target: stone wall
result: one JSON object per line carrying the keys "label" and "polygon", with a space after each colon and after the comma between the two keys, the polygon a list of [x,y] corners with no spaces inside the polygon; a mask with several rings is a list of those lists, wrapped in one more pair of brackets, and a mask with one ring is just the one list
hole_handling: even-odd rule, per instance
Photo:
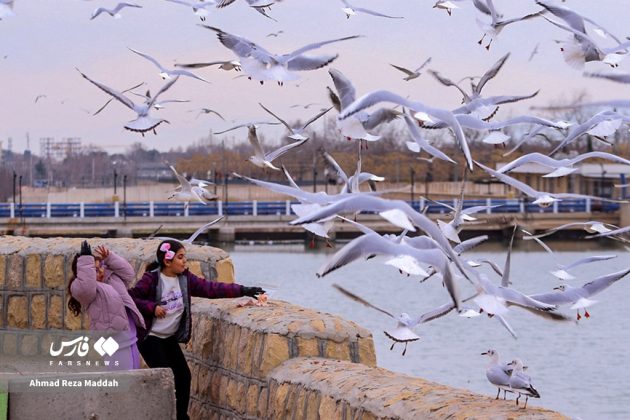
{"label": "stone wall", "polygon": [[[371,333],[358,325],[335,316],[300,307],[281,301],[271,301],[267,307],[237,306],[249,298],[212,300],[194,299],[192,340],[184,348],[192,373],[191,401],[189,411],[193,420],[244,418],[295,419],[460,418],[564,418],[560,414],[532,407],[525,410],[518,409],[513,402],[494,401],[491,396],[482,396],[378,368]],[[87,328],[87,320],[71,316],[67,311],[65,286],[71,276],[70,263],[82,239],[43,239],[4,237],[0,241],[0,328],[5,338],[0,346],[0,354],[19,356],[40,343],[33,342],[33,331]],[[187,253],[192,271],[209,279],[233,282],[234,272],[228,254],[217,248],[189,246]],[[158,242],[127,239],[91,239],[91,245],[105,244],[131,262],[141,275],[145,264],[153,259]]]}

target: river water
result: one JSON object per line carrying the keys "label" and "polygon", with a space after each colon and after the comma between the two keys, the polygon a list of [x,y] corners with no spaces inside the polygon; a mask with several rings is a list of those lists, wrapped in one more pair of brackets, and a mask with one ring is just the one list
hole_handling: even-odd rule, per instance
{"label": "river water", "polygon": [[[486,381],[485,369],[489,359],[479,354],[491,348],[498,350],[502,360],[523,359],[534,386],[541,395],[541,400],[530,400],[531,404],[555,410],[575,418],[588,419],[630,419],[630,380],[628,348],[630,344],[630,276],[621,280],[594,298],[599,302],[588,309],[592,317],[574,323],[556,323],[539,318],[517,308],[511,308],[507,318],[519,337],[515,340],[497,320],[482,316],[468,319],[452,314],[415,328],[421,339],[409,345],[405,357],[399,344],[390,352],[391,341],[381,332],[394,326],[393,321],[383,314],[346,298],[330,285],[336,283],[392,313],[407,312],[413,317],[447,302],[449,297],[436,277],[420,285],[418,278],[402,276],[395,268],[382,264],[382,260],[357,261],[320,279],[315,276],[316,271],[335,250],[312,251],[300,245],[237,245],[229,251],[234,262],[237,282],[248,285],[260,285],[270,291],[270,297],[343,317],[356,322],[371,331],[374,337],[378,365],[384,368],[494,397],[497,389]],[[618,255],[614,259],[581,266],[573,273],[577,278],[569,283],[578,286],[604,274],[619,271],[630,266],[630,254],[625,248],[607,248],[593,241],[580,241],[576,243],[548,243],[556,252],[552,255],[535,247],[529,241],[516,244],[512,257],[512,285],[525,293],[547,292],[560,283],[548,271],[555,269],[557,263],[566,264],[588,255]],[[488,243],[465,256],[472,259],[489,258],[503,266],[505,258],[505,243]],[[479,267],[492,279],[501,280],[488,269]],[[575,311],[564,307],[562,311],[575,317]]]}

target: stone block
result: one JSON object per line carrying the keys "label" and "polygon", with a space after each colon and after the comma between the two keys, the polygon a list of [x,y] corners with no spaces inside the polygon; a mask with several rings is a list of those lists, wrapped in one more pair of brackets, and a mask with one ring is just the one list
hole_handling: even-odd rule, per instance
{"label": "stone block", "polygon": [[20,355],[25,356],[36,356],[39,352],[39,342],[37,334],[26,334],[21,336],[20,345]]}
{"label": "stone block", "polygon": [[5,293],[1,292],[0,293],[0,329],[4,329],[5,327],[5,320],[4,301]]}
{"label": "stone block", "polygon": [[210,402],[214,405],[219,405],[222,391],[221,388],[221,380],[222,376],[219,372],[210,373]]}
{"label": "stone block", "polygon": [[7,316],[7,323],[9,327],[20,328],[28,328],[28,304],[26,296],[18,295],[10,295],[8,299]]}
{"label": "stone block", "polygon": [[269,396],[269,387],[261,387],[259,393],[257,408],[256,417],[259,418],[268,418],[267,411]]}
{"label": "stone block", "polygon": [[63,306],[64,301],[62,296],[58,295],[51,295],[50,298],[48,312],[47,323],[48,328],[60,329],[63,328],[63,321],[62,323],[64,307]]}
{"label": "stone block", "polygon": [[221,358],[223,359],[221,365],[225,368],[229,370],[236,370],[237,361],[238,353],[238,341],[240,334],[240,327],[234,324],[229,324],[226,329],[226,335],[225,340],[222,344],[223,349],[221,353],[223,357]]}
{"label": "stone block", "polygon": [[316,338],[309,338],[297,337],[296,340],[297,341],[298,355],[300,357],[315,357],[320,356],[319,352],[318,339]]}
{"label": "stone block", "polygon": [[[44,284],[46,288],[51,289],[63,290],[66,286],[66,278],[64,268],[66,263],[64,255],[47,255],[44,261]],[[68,276],[72,277],[72,272],[70,269]]]}
{"label": "stone block", "polygon": [[6,284],[9,290],[18,291],[23,290],[24,262],[23,257],[17,254],[7,256],[6,264],[7,262],[7,275]]}
{"label": "stone block", "polygon": [[197,276],[203,278],[205,278],[201,267],[201,262],[199,261],[188,261],[188,267],[190,271],[191,272]]}
{"label": "stone block", "polygon": [[42,280],[41,277],[41,258],[39,254],[30,254],[26,256],[25,263],[25,287],[32,289],[41,289]]}
{"label": "stone block", "polygon": [[255,342],[254,335],[250,329],[246,328],[240,328],[239,343],[238,341],[237,360],[236,369],[239,373],[247,376],[251,374],[252,370],[253,349]]}
{"label": "stone block", "polygon": [[67,300],[64,306],[64,320],[65,328],[71,330],[77,330],[81,329],[81,319],[82,315],[76,316],[67,308]]}
{"label": "stone block", "polygon": [[328,340],[326,347],[326,358],[342,360],[346,360],[350,361],[350,349],[349,344],[347,341],[339,343]]}
{"label": "stone block", "polygon": [[332,397],[327,395],[322,395],[319,407],[318,414],[321,419],[342,419],[342,411],[341,404]]}
{"label": "stone block", "polygon": [[0,289],[2,289],[5,287],[7,266],[6,260],[7,262],[7,256],[5,255],[0,255]]}
{"label": "stone block", "polygon": [[13,356],[18,354],[18,339],[17,334],[11,334],[4,331],[1,336],[2,340],[2,354],[10,356],[13,355]]}
{"label": "stone block", "polygon": [[256,416],[257,412],[258,399],[259,389],[261,387],[255,384],[250,384],[247,389],[246,400],[246,415],[252,417]]}
{"label": "stone block", "polygon": [[46,328],[46,295],[42,294],[31,295],[31,305],[30,309],[31,315],[31,328],[40,329]]}
{"label": "stone block", "polygon": [[235,278],[234,271],[234,266],[231,258],[225,258],[217,261],[215,267],[217,274],[217,278],[216,280],[221,282],[228,283],[234,283]]}
{"label": "stone block", "polygon": [[320,420],[319,414],[320,402],[319,404],[320,395],[315,391],[309,391],[306,397],[306,408],[304,418],[306,420]]}
{"label": "stone block", "polygon": [[262,350],[262,360],[259,369],[260,376],[265,376],[274,368],[283,362],[289,359],[289,346],[287,337],[276,334],[265,334],[264,348]]}
{"label": "stone block", "polygon": [[374,343],[371,336],[368,338],[359,338],[358,340],[359,358],[359,362],[368,366],[376,368],[377,364]]}
{"label": "stone block", "polygon": [[225,391],[227,388],[229,380],[229,377],[222,375],[220,376],[219,385],[220,392],[219,399],[219,403],[222,407],[223,406],[227,403],[227,396]]}
{"label": "stone block", "polygon": [[270,388],[270,396],[269,401],[268,416],[272,418],[287,418],[288,414],[286,410],[287,398],[291,385],[290,383],[283,383]]}

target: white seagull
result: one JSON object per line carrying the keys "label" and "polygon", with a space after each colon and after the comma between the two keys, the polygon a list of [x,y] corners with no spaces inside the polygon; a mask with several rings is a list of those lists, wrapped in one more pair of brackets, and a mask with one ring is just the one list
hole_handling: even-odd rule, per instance
{"label": "white seagull", "polygon": [[411,318],[407,313],[402,313],[396,317],[391,313],[372,304],[360,297],[337,284],[333,284],[332,286],[347,297],[355,301],[383,313],[398,322],[395,328],[384,331],[384,334],[390,339],[394,341],[390,349],[392,350],[396,343],[404,343],[404,349],[401,355],[405,356],[408,343],[419,340],[421,338],[411,329],[417,326],[445,315],[454,309],[454,305],[450,302],[423,314],[415,318]]}
{"label": "white seagull", "polygon": [[299,78],[295,71],[316,70],[329,64],[337,58],[339,54],[313,57],[303,55],[307,52],[329,44],[357,38],[360,36],[351,36],[309,44],[289,53],[280,55],[271,53],[262,47],[242,37],[230,34],[218,28],[205,25],[199,25],[216,33],[219,40],[225,47],[233,51],[239,58],[242,67],[249,77],[259,80],[262,84],[265,80],[275,80],[281,85],[286,81],[295,80]]}
{"label": "white seagull", "polygon": [[611,199],[580,194],[564,193],[554,193],[538,191],[528,185],[509,176],[491,169],[478,162],[474,162],[480,167],[488,173],[498,179],[502,182],[519,190],[525,194],[535,199],[533,203],[543,208],[551,206],[555,201],[562,201],[562,199],[590,199],[611,202],[619,202],[621,201]]}
{"label": "white seagull", "polygon": [[421,153],[423,150],[435,158],[441,159],[451,163],[456,164],[456,162],[439,149],[431,145],[421,133],[412,117],[406,113],[404,115],[404,119],[413,142],[406,142],[406,145],[409,150],[416,153]]}
{"label": "white seagull", "polygon": [[217,1],[215,0],[183,1],[185,0],[165,0],[170,2],[179,4],[190,7],[193,11],[195,15],[199,17],[201,21],[205,21],[209,13],[208,9],[213,7],[217,7]]}
{"label": "white seagull", "polygon": [[144,133],[151,130],[156,134],[155,128],[163,122],[170,123],[162,118],[155,118],[150,116],[149,113],[152,108],[161,94],[169,89],[178,79],[177,77],[168,81],[157,93],[150,101],[140,104],[136,104],[119,92],[105,85],[91,79],[77,69],[82,76],[84,78],[115,99],[132,110],[137,114],[137,118],[124,125],[124,128],[128,130],[141,133],[144,137]]}
{"label": "white seagull", "polygon": [[523,373],[523,362],[519,359],[515,359],[508,364],[512,369],[509,384],[513,392],[517,392],[519,394],[516,400],[516,404],[518,407],[518,402],[521,395],[526,395],[526,401],[524,407],[525,409],[527,407],[527,403],[529,396],[536,398],[541,398],[539,393],[532,385],[530,376]]}
{"label": "white seagull", "polygon": [[384,14],[364,8],[352,6],[347,0],[341,0],[344,6],[341,10],[346,14],[347,20],[352,16],[356,15],[358,13],[363,13],[368,14],[373,16],[389,18],[398,19],[404,18],[400,16],[393,16]]}
{"label": "white seagull", "polygon": [[248,125],[248,140],[253,148],[255,153],[247,159],[257,167],[264,168],[266,167],[275,170],[281,170],[271,163],[271,162],[283,155],[292,149],[300,146],[306,142],[308,138],[293,142],[279,148],[271,152],[267,153],[264,152],[257,136],[255,125]]}
{"label": "white seagull", "polygon": [[[481,46],[486,35],[490,38],[490,42],[485,47],[488,51],[492,42],[507,25],[541,16],[544,11],[537,12],[514,18],[506,19],[501,19],[501,18],[494,7],[492,0],[486,0],[486,6],[491,13],[491,22],[487,23],[477,19],[477,23],[484,33],[483,37],[477,42]],[[476,5],[477,5],[477,2],[472,2]]]}
{"label": "white seagull", "polygon": [[626,269],[621,271],[599,277],[592,281],[587,283],[580,287],[574,287],[567,284],[561,285],[553,289],[560,292],[555,292],[531,295],[530,298],[553,305],[563,305],[572,304],[571,309],[577,309],[577,320],[581,319],[579,309],[584,309],[584,316],[588,318],[590,315],[586,309],[597,302],[590,297],[601,292],[630,273],[630,269]]}
{"label": "white seagull", "polygon": [[190,68],[200,68],[212,66],[217,64],[219,69],[226,71],[234,70],[238,72],[241,71],[241,63],[237,60],[221,60],[217,61],[206,62],[196,63],[190,63],[186,64],[182,63],[178,64],[175,64],[175,67]]}
{"label": "white seagull", "polygon": [[428,106],[418,101],[411,101],[396,94],[385,90],[379,90],[367,94],[356,100],[343,109],[338,118],[344,120],[365,109],[381,102],[389,102],[401,105],[412,110],[416,113],[424,113],[439,119],[447,124],[453,131],[461,149],[464,154],[470,170],[473,171],[473,163],[471,154],[462,128],[452,112],[442,109]]}
{"label": "white seagull", "polygon": [[498,173],[507,173],[527,163],[536,163],[554,169],[552,172],[543,175],[543,177],[561,177],[573,173],[580,168],[573,166],[578,163],[588,159],[594,158],[603,159],[627,165],[630,165],[630,160],[625,159],[613,154],[595,151],[581,154],[572,158],[559,159],[555,159],[543,154],[535,152],[524,155],[510,162],[498,169]]}
{"label": "white seagull", "polygon": [[289,138],[296,140],[305,140],[309,138],[303,134],[306,128],[312,123],[317,120],[328,112],[332,109],[332,106],[322,111],[310,119],[300,127],[292,127],[285,121],[279,117],[267,108],[261,103],[259,104],[264,110],[275,118],[289,130],[291,134],[288,135]]}
{"label": "white seagull", "polygon": [[119,13],[124,7],[141,8],[143,7],[137,4],[127,3],[122,3],[118,3],[113,9],[109,9],[102,7],[95,9],[92,14],[90,20],[94,19],[104,12],[108,14],[116,19],[119,19],[123,16]]}
{"label": "white seagull", "polygon": [[0,0],[0,21],[2,18],[15,16],[15,12],[13,10],[14,4],[14,0]]}
{"label": "white seagull", "polygon": [[171,164],[170,169],[172,170],[180,184],[175,190],[168,198],[169,200],[184,201],[187,208],[188,202],[192,200],[195,200],[207,206],[207,202],[203,198],[204,193],[203,188],[196,186],[192,186],[190,182],[183,176],[178,173],[175,168]]}
{"label": "white seagull", "polygon": [[499,399],[500,391],[504,390],[504,401],[506,398],[506,392],[513,392],[509,385],[510,375],[513,369],[504,362],[500,362],[500,357],[498,351],[491,349],[484,352],[480,355],[487,355],[491,360],[486,369],[486,377],[491,384],[497,387],[497,395],[495,399]]}
{"label": "white seagull", "polygon": [[[342,120],[337,117],[337,128],[343,136],[349,139],[359,139],[369,141],[376,141],[382,137],[367,132],[384,123],[390,122],[401,114],[397,111],[387,108],[381,108],[371,114],[364,112],[359,112],[351,118]],[[354,86],[349,79],[338,70],[330,68],[329,73],[335,86],[336,94],[328,87],[330,99],[339,113],[346,110],[349,105],[355,101],[356,93]]]}
{"label": "white seagull", "polygon": [[204,82],[209,83],[208,81],[198,76],[189,71],[185,70],[170,70],[165,68],[154,58],[149,55],[133,49],[129,47],[129,50],[138,55],[144,58],[154,64],[160,71],[159,75],[163,79],[167,80],[177,76],[186,76],[191,77]]}
{"label": "white seagull", "polygon": [[198,236],[207,230],[208,228],[222,220],[225,216],[221,216],[216,219],[210,222],[203,225],[187,238],[183,240],[178,239],[170,237],[152,236],[151,239],[168,240],[175,240],[180,242],[184,244],[192,244]]}
{"label": "white seagull", "polygon": [[431,57],[430,57],[425,60],[423,64],[422,64],[414,70],[407,69],[407,68],[395,65],[390,63],[390,66],[406,74],[407,76],[403,78],[403,80],[408,81],[412,80],[419,77],[421,74],[421,70],[431,61]]}

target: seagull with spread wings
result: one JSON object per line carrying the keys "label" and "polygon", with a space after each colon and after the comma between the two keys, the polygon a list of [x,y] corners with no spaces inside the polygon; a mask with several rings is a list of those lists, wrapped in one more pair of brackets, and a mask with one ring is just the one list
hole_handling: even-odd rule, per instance
{"label": "seagull with spread wings", "polygon": [[255,125],[248,125],[248,140],[254,150],[254,154],[247,159],[256,166],[262,168],[269,168],[275,170],[281,170],[273,165],[272,162],[292,149],[300,146],[309,140],[307,138],[288,144],[268,153],[265,153],[257,136]]}
{"label": "seagull with spread wings", "polygon": [[156,134],[155,128],[162,123],[170,123],[162,118],[155,118],[149,115],[150,110],[152,109],[159,96],[170,88],[178,79],[178,77],[169,80],[151,99],[140,104],[136,104],[121,93],[103,84],[93,80],[78,70],[81,76],[118,101],[133,111],[137,114],[137,118],[125,124],[124,128],[128,130],[141,133],[144,137],[144,133],[151,130]]}
{"label": "seagull with spread wings", "polygon": [[113,9],[108,9],[103,7],[99,7],[93,11],[92,16],[91,14],[90,20],[92,20],[99,16],[100,14],[104,13],[108,14],[116,19],[120,19],[122,16],[120,13],[121,10],[126,7],[137,8],[142,8],[142,6],[135,4],[122,2],[117,4]]}
{"label": "seagull with spread wings", "polygon": [[431,61],[431,57],[430,57],[425,60],[423,64],[422,64],[414,70],[411,70],[404,67],[398,66],[390,63],[390,66],[406,74],[407,76],[403,78],[403,80],[408,81],[417,78],[421,75],[421,70]]}
{"label": "seagull with spread wings", "polygon": [[292,127],[285,121],[279,117],[267,108],[261,103],[259,104],[262,108],[276,119],[290,131],[289,138],[300,141],[308,139],[308,137],[303,134],[307,127],[312,123],[317,120],[328,112],[332,109],[332,106],[320,112],[316,115],[310,119],[300,127]]}
{"label": "seagull with spread wings", "polygon": [[280,86],[286,81],[298,80],[299,76],[295,72],[302,71],[315,70],[328,65],[337,58],[339,54],[318,56],[306,56],[305,53],[322,47],[329,44],[357,38],[357,35],[345,37],[308,44],[289,53],[279,55],[269,52],[261,46],[242,37],[228,33],[218,28],[205,25],[199,25],[216,33],[219,40],[225,47],[233,51],[238,57],[242,67],[246,74],[251,78],[258,80],[262,83],[267,80],[276,80]]}
{"label": "seagull with spread wings", "polygon": [[160,64],[157,60],[149,55],[133,49],[129,47],[129,50],[138,55],[144,58],[154,64],[160,71],[159,75],[163,79],[167,80],[177,76],[186,76],[191,77],[204,82],[209,83],[208,81],[196,75],[189,71],[185,70],[171,70],[167,69]]}
{"label": "seagull with spread wings", "polygon": [[388,15],[368,9],[354,6],[350,4],[347,0],[341,0],[344,5],[341,10],[346,14],[348,20],[351,16],[355,16],[358,13],[362,13],[374,16],[387,18],[394,19],[402,19],[402,16],[394,16]]}

